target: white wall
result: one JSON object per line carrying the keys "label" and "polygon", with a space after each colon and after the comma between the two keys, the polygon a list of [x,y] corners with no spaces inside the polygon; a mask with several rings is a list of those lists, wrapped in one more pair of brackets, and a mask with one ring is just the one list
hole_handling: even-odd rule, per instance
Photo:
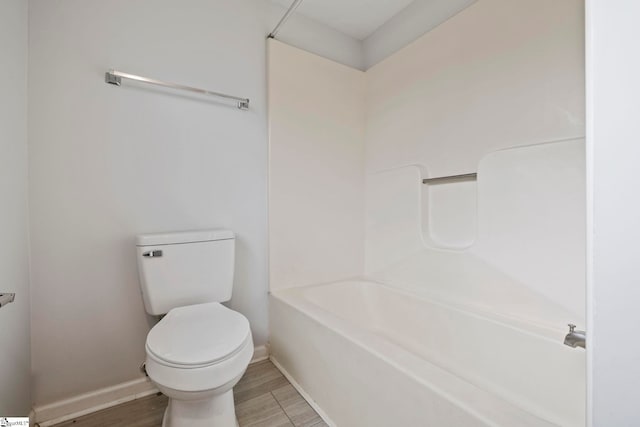
{"label": "white wall", "polygon": [[364,80],[362,72],[271,39],[269,45],[269,244],[270,286],[271,290],[337,280],[362,274],[364,261],[363,243],[364,235],[363,213],[364,205]]}
{"label": "white wall", "polygon": [[638,119],[640,87],[640,58],[635,54],[640,31],[636,18],[640,15],[640,3],[630,0],[587,0],[587,77],[588,132],[587,137],[589,213],[589,289],[588,346],[589,410],[590,426],[602,427],[613,426],[628,427],[640,425],[640,414],[638,410],[638,384],[640,380],[640,343],[632,336],[640,322],[638,303],[640,299],[638,251],[637,244],[640,239],[640,204],[638,200],[638,171],[640,123]]}
{"label": "white wall", "polygon": [[27,416],[30,409],[30,344],[29,339],[30,319],[29,314],[30,300],[28,256],[27,161],[27,2],[20,0],[3,0],[0,4],[0,91],[0,178],[0,198],[2,205],[0,212],[0,293],[16,293],[16,301],[0,309],[0,342],[2,346],[0,353],[0,416]]}
{"label": "white wall", "polygon": [[[30,4],[30,189],[33,272],[33,387],[36,406],[140,377],[138,367],[145,357],[144,342],[153,320],[146,316],[139,291],[133,237],[140,233],[213,227],[230,228],[237,233],[236,281],[231,305],[250,319],[256,345],[265,344],[267,337],[266,206],[265,37],[268,31],[267,12],[262,1],[191,0],[178,2],[168,0],[112,1],[82,0],[33,0]],[[249,97],[252,106],[248,113],[211,101],[124,82],[122,88],[104,84],[104,72],[109,68]]]}

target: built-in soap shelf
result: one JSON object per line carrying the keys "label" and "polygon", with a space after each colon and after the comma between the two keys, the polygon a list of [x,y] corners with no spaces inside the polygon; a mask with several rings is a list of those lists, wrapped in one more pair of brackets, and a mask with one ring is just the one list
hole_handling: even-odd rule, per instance
{"label": "built-in soap shelf", "polygon": [[475,243],[477,235],[477,173],[467,173],[432,177],[426,177],[421,180],[423,184],[421,191],[422,232],[425,243],[429,246],[436,248],[454,250],[462,250],[467,249]]}
{"label": "built-in soap shelf", "polygon": [[465,181],[473,181],[477,180],[477,173],[466,173],[468,174],[463,174],[443,176],[422,179],[422,183],[431,185]]}

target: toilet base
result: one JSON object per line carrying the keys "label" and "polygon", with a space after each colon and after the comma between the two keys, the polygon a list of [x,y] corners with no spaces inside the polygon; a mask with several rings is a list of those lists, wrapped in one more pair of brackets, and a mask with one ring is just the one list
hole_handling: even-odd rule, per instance
{"label": "toilet base", "polygon": [[201,400],[177,400],[169,397],[169,402],[164,414],[163,419],[162,427],[237,427],[238,423],[235,414],[233,391],[232,389],[224,393]]}

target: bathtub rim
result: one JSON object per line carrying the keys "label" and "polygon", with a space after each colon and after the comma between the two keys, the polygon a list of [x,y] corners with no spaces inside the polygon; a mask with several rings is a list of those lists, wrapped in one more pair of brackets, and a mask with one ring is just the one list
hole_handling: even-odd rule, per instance
{"label": "bathtub rim", "polygon": [[[516,317],[490,311],[477,305],[455,302],[442,297],[438,294],[427,291],[415,292],[392,285],[379,280],[361,276],[354,276],[340,280],[279,289],[269,291],[269,295],[280,297],[284,294],[292,294],[307,299],[301,295],[304,291],[320,287],[353,282],[361,282],[367,285],[377,285],[388,291],[451,310],[505,327],[515,330],[522,333],[560,345],[564,345],[563,340],[567,330],[558,328],[554,328],[546,324],[539,323]],[[573,322],[569,318],[568,323]]]}

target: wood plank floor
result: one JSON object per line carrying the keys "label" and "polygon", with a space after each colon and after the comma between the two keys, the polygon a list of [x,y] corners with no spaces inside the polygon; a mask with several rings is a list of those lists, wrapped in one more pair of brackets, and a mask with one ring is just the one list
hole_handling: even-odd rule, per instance
{"label": "wood plank floor", "polygon": [[[241,427],[320,427],[327,426],[317,414],[292,386],[277,368],[268,360],[250,365],[243,377],[234,389],[234,394],[237,418]],[[157,394],[126,403],[55,425],[54,427],[107,427],[116,426],[139,427],[161,427],[163,414],[167,404],[167,398],[161,394]]]}

